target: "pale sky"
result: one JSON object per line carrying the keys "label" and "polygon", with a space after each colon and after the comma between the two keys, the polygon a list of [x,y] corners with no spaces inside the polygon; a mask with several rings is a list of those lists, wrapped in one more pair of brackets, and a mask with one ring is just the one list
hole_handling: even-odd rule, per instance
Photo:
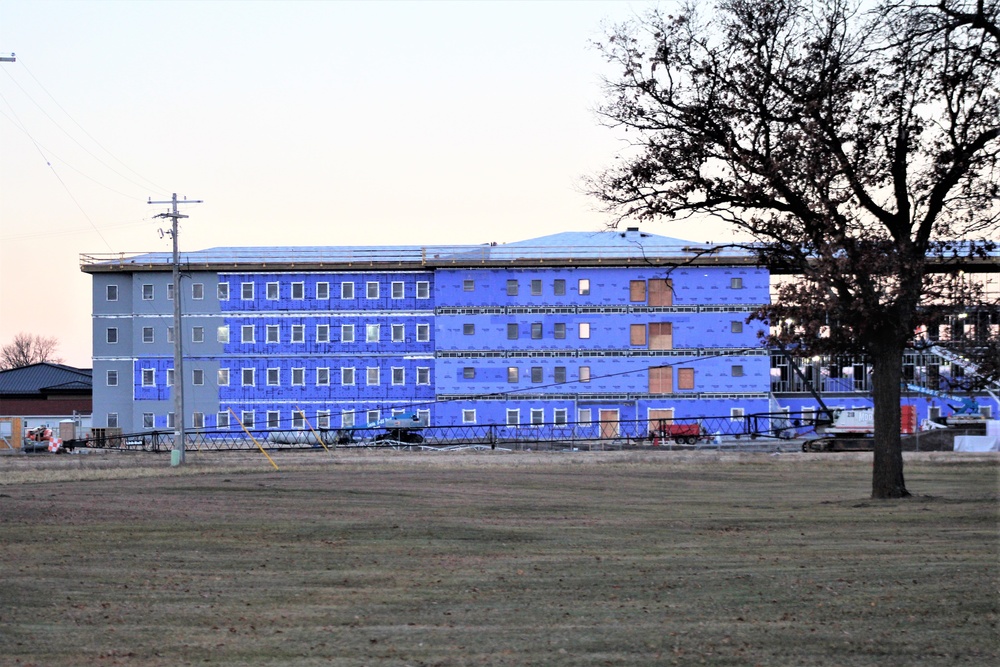
{"label": "pale sky", "polygon": [[[581,189],[581,178],[611,164],[623,138],[599,124],[593,109],[601,102],[601,75],[612,73],[590,43],[602,37],[602,23],[623,21],[650,6],[649,2],[63,2],[0,0],[0,56],[16,52],[17,63],[0,63],[0,344],[21,332],[57,337],[66,364],[91,367],[91,278],[79,270],[80,253],[170,251],[170,240],[157,232],[169,222],[152,217],[168,207],[147,205],[147,200],[169,200],[171,192],[206,203],[187,206],[179,237],[182,251],[222,246],[440,244],[520,241],[557,232],[599,230],[610,220]],[[720,224],[675,224],[643,223],[644,231],[696,241],[723,241],[731,235]]]}

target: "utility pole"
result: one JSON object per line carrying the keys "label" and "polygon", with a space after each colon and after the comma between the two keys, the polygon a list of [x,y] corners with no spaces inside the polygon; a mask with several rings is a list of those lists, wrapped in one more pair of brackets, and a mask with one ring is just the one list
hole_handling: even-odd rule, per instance
{"label": "utility pole", "polygon": [[178,466],[185,462],[185,419],[183,391],[185,379],[183,371],[183,333],[181,323],[182,312],[180,282],[180,267],[178,243],[178,219],[189,217],[178,212],[178,203],[203,203],[202,200],[182,200],[178,202],[177,194],[173,193],[171,201],[154,201],[150,198],[148,204],[172,204],[172,212],[157,214],[154,218],[172,218],[171,234],[173,247],[172,264],[172,281],[174,297],[173,310],[174,334],[174,380],[173,387],[174,395],[175,429],[171,465]]}

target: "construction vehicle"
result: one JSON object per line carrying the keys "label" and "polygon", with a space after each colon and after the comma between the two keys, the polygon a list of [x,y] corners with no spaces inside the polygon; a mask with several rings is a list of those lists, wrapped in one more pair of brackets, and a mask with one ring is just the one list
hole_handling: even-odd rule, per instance
{"label": "construction vehicle", "polygon": [[663,443],[672,440],[678,444],[694,445],[702,438],[701,428],[698,423],[674,423],[669,420],[658,420],[654,428],[650,431],[649,438],[655,447]]}
{"label": "construction vehicle", "polygon": [[70,444],[64,445],[63,440],[53,433],[53,432],[47,425],[43,425],[27,430],[22,445],[22,451],[27,453],[36,452],[64,453],[73,449],[73,445]]}

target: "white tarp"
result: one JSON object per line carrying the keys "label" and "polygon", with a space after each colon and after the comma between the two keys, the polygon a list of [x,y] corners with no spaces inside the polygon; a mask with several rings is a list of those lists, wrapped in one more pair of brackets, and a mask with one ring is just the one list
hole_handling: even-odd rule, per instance
{"label": "white tarp", "polygon": [[979,452],[1000,451],[1000,420],[988,420],[986,423],[986,436],[956,436],[954,443],[954,451],[971,452]]}

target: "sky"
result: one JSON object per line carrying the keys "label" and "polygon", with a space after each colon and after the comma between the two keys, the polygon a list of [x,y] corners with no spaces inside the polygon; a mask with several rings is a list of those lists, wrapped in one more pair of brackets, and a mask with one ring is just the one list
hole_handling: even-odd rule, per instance
{"label": "sky", "polygon": [[[179,241],[182,252],[221,246],[439,244],[507,243],[560,232],[604,230],[612,219],[583,189],[583,179],[609,166],[625,145],[623,134],[602,126],[594,110],[602,101],[601,78],[615,74],[593,46],[608,25],[628,19],[652,6],[649,2],[117,2],[0,0],[0,55],[16,54],[16,62],[0,62],[0,345],[21,332],[56,337],[64,363],[91,367],[91,277],[80,271],[80,255],[171,250],[166,220],[153,217],[169,208],[146,202],[169,200],[172,193],[205,203],[184,205]],[[699,224],[643,223],[642,230],[699,242],[723,241],[730,233],[717,222]]]}

